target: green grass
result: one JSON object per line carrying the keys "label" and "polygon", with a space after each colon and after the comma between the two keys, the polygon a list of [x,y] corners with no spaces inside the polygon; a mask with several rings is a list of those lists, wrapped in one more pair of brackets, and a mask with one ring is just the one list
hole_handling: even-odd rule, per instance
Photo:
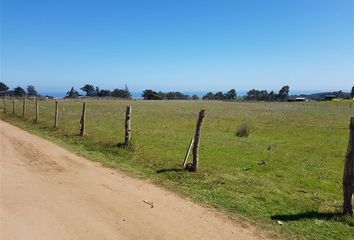
{"label": "green grass", "polygon": [[[16,100],[16,115],[9,114],[1,114],[1,118],[30,131],[50,139],[90,159],[101,162],[106,166],[115,167],[139,177],[148,178],[161,185],[204,204],[212,206],[251,223],[268,232],[273,237],[293,239],[354,239],[354,218],[345,218],[340,215],[342,200],[342,174],[349,133],[348,128],[350,117],[354,116],[354,108],[349,108],[350,101],[334,102],[282,103],[262,103],[199,101],[120,101],[108,100],[88,101],[87,118],[87,134],[84,138],[78,137],[82,101],[59,101],[59,129],[53,129],[54,101],[40,101],[40,123],[34,123],[34,100],[28,103],[28,120],[24,121],[21,117],[21,102]],[[188,173],[179,169],[190,141],[194,134],[199,109],[206,109],[206,117],[203,125],[200,158],[200,173]],[[132,105],[132,130],[133,146],[129,148],[119,148],[116,144],[124,142],[124,114],[126,105]],[[236,128],[246,122],[251,128],[250,135],[246,138],[236,137]],[[11,101],[7,102],[8,113],[12,111]],[[284,223],[281,227],[278,220]],[[260,164],[263,160],[267,164]]]}

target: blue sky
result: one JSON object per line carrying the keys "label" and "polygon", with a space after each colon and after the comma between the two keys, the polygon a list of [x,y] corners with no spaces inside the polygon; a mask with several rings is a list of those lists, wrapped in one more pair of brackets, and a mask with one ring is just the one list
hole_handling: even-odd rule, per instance
{"label": "blue sky", "polygon": [[1,0],[1,80],[11,86],[34,84],[40,92],[66,91],[72,86],[78,88],[87,83],[110,89],[118,87],[123,88],[127,83],[131,91],[139,91],[144,89],[192,91],[225,90],[232,88],[243,91],[251,88],[277,90],[287,83],[292,90],[338,90],[349,91],[354,84],[353,55],[353,0],[140,0],[52,0]]}

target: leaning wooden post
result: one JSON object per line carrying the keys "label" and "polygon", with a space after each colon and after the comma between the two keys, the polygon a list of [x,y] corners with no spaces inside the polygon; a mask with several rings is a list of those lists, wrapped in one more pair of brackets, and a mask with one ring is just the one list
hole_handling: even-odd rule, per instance
{"label": "leaning wooden post", "polygon": [[39,122],[39,109],[38,100],[36,97],[35,106],[36,110],[35,108],[36,113],[35,122]]}
{"label": "leaning wooden post", "polygon": [[131,140],[131,110],[132,110],[131,106],[127,106],[126,108],[125,123],[125,146],[128,146],[130,144]]}
{"label": "leaning wooden post", "polygon": [[354,192],[354,117],[352,117],[350,123],[349,127],[350,131],[348,146],[345,163],[343,179],[343,195],[344,199],[343,206],[343,214],[346,215],[352,215],[353,213],[352,202],[352,196]]}
{"label": "leaning wooden post", "polygon": [[193,156],[193,169],[191,169],[195,172],[197,172],[199,168],[199,152],[200,140],[202,125],[203,120],[205,116],[205,110],[201,110],[199,113],[199,117],[197,122],[195,135],[194,139]]}
{"label": "leaning wooden post", "polygon": [[13,98],[12,101],[12,114],[15,114],[15,98]]}
{"label": "leaning wooden post", "polygon": [[26,119],[27,115],[27,103],[26,98],[23,98],[23,113],[22,114],[24,119]]}
{"label": "leaning wooden post", "polygon": [[54,124],[54,128],[58,128],[58,118],[59,114],[58,105],[58,101],[55,101],[55,109]]}
{"label": "leaning wooden post", "polygon": [[83,105],[81,118],[80,123],[80,136],[84,136],[86,134],[85,129],[86,112],[86,102],[84,102]]}
{"label": "leaning wooden post", "polygon": [[185,168],[187,163],[188,159],[190,153],[194,142],[194,138],[192,138],[186,153],[184,160],[182,164],[182,167]]}
{"label": "leaning wooden post", "polygon": [[5,110],[3,110],[6,115],[6,97],[3,98],[3,103],[4,107],[2,108]]}

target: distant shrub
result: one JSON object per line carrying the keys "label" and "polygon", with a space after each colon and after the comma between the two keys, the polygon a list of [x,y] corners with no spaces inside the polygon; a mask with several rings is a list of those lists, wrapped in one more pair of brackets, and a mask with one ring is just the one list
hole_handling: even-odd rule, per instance
{"label": "distant shrub", "polygon": [[245,123],[243,123],[239,125],[236,130],[236,136],[241,137],[248,137],[250,133],[251,128],[250,128],[249,124]]}

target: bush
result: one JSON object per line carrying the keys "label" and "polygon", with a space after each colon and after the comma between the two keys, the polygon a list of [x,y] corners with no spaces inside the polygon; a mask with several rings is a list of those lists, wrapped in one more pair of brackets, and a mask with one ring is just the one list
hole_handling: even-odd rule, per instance
{"label": "bush", "polygon": [[239,125],[236,130],[236,136],[241,137],[248,137],[250,133],[251,128],[250,127],[247,123],[243,123]]}

